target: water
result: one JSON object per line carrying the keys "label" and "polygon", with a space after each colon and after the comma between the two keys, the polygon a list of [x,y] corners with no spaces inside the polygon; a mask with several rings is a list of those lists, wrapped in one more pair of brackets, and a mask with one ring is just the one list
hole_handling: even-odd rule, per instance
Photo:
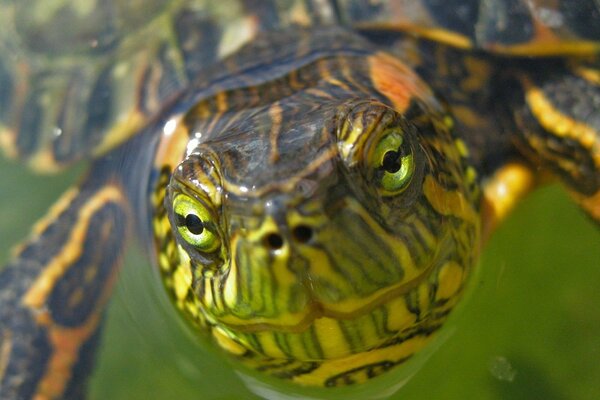
{"label": "water", "polygon": [[[406,400],[427,398],[442,399],[595,399],[600,398],[600,302],[600,230],[583,216],[558,186],[541,189],[525,201],[494,236],[483,253],[480,273],[470,296],[453,325],[454,332],[431,357],[425,365],[393,398]],[[92,381],[92,399],[220,399],[256,399],[227,364],[212,354],[201,350],[193,337],[187,334],[174,314],[166,304],[148,264],[138,252],[131,251],[110,308],[97,370]],[[4,262],[9,247],[26,234],[30,226],[76,177],[76,172],[55,178],[32,176],[19,165],[0,163],[0,257]]]}

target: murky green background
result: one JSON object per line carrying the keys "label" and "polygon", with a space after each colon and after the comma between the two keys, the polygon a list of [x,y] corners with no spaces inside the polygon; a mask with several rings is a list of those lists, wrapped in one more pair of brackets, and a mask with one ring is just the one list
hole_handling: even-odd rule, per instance
{"label": "murky green background", "polygon": [[[392,398],[401,399],[600,399],[600,230],[583,216],[559,187],[548,187],[538,191],[524,202],[496,234],[485,250],[473,292],[453,324],[455,331],[407,385]],[[255,398],[226,364],[215,356],[202,351],[163,301],[150,265],[139,252],[130,252],[110,308],[97,371],[91,385],[93,399],[250,399]],[[0,162],[0,259],[4,264],[9,247],[25,236],[30,226],[75,178],[76,172],[58,177],[34,177],[17,165]]]}

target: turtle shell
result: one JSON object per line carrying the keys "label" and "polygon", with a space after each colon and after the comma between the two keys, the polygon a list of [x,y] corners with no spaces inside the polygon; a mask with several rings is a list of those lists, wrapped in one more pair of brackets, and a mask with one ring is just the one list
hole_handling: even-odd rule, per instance
{"label": "turtle shell", "polygon": [[349,0],[327,3],[273,1],[256,4],[252,1],[210,2],[195,0],[168,2],[163,0],[141,1],[111,1],[92,3],[28,0],[0,4],[0,116],[0,145],[9,156],[25,159],[36,170],[51,172],[82,158],[103,154],[134,134],[153,117],[205,67],[230,54],[260,31],[299,25],[330,23],[343,24],[365,30],[394,30],[406,32],[462,48],[473,48],[513,55],[544,55],[589,54],[600,50],[600,8],[594,0],[572,0],[550,3],[540,0],[447,1],[435,0],[405,0],[372,2]]}
{"label": "turtle shell", "polygon": [[0,3],[0,6],[0,96],[0,145],[9,156],[27,160],[31,168],[44,172],[51,172],[82,158],[101,155],[133,135],[154,116],[206,66],[231,53],[253,37],[259,30],[301,22],[305,24],[321,16],[318,12],[308,18],[307,9],[295,14],[285,10],[292,5],[266,4],[258,7],[242,2],[230,2],[231,6],[196,0],[169,2],[162,0],[140,1],[110,1],[85,3],[62,1],[49,3],[38,0]]}
{"label": "turtle shell", "polygon": [[532,56],[551,56],[592,54],[600,50],[600,4],[593,0],[565,0],[559,1],[533,0],[422,0],[418,1],[408,0],[387,1],[379,2],[375,5],[353,0],[340,0],[339,5],[341,18],[365,29],[382,28],[405,31],[420,36],[463,48],[474,48],[501,54]]}

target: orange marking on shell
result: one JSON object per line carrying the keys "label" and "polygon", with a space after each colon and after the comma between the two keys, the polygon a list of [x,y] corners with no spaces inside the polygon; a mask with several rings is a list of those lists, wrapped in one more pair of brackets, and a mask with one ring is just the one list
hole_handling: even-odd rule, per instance
{"label": "orange marking on shell", "polygon": [[95,312],[81,326],[74,328],[66,328],[55,323],[47,311],[38,314],[37,323],[48,328],[50,341],[53,350],[48,362],[44,375],[38,384],[33,400],[49,400],[61,398],[72,375],[73,369],[79,358],[81,348],[97,329],[101,320],[101,313],[110,296],[118,275],[115,271],[107,281]]}
{"label": "orange marking on shell", "polygon": [[407,109],[413,97],[422,98],[430,96],[431,94],[428,88],[420,79],[413,70],[394,57],[385,53],[379,52],[369,57],[369,63],[371,78],[375,88],[389,99],[394,105],[398,112],[402,112]]}
{"label": "orange marking on shell", "polygon": [[49,336],[53,351],[47,365],[45,374],[38,384],[36,393],[33,397],[34,400],[48,400],[60,398],[63,394],[70,379],[72,374],[72,368],[77,361],[79,352],[82,346],[85,342],[95,331],[100,321],[100,314],[93,314],[84,325],[76,328],[66,328],[54,325],[50,321]]}
{"label": "orange marking on shell", "polygon": [[82,347],[98,328],[101,321],[101,313],[109,299],[118,276],[116,267],[107,280],[95,309],[88,319],[77,327],[69,328],[57,324],[46,309],[36,313],[36,323],[40,326],[46,327],[52,348],[52,352],[48,361],[44,374],[39,381],[36,392],[33,397],[34,400],[50,400],[62,398],[73,372],[73,368],[77,362]]}

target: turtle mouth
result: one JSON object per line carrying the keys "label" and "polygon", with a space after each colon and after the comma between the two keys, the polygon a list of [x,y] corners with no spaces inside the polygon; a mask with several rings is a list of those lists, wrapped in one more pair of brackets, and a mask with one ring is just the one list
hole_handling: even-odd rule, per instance
{"label": "turtle mouth", "polygon": [[430,263],[422,270],[421,274],[408,281],[404,281],[382,289],[365,298],[360,301],[361,305],[352,307],[344,302],[332,303],[326,303],[317,299],[309,279],[304,286],[306,287],[311,299],[303,312],[287,316],[289,319],[293,319],[296,323],[275,323],[266,318],[257,317],[255,322],[245,321],[241,323],[229,320],[228,316],[223,316],[219,321],[222,325],[230,330],[242,333],[279,332],[290,333],[301,333],[306,331],[319,319],[327,318],[337,320],[352,320],[370,313],[376,309],[400,297],[405,296],[414,291],[424,282],[428,279],[437,264],[437,257],[434,257]]}

